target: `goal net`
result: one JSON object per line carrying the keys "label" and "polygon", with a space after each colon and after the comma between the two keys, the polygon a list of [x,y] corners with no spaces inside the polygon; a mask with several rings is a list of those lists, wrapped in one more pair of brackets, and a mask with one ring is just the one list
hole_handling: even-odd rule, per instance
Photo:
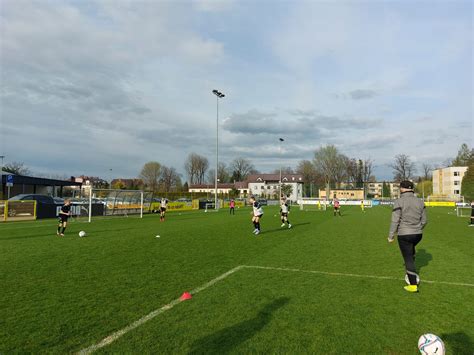
{"label": "goal net", "polygon": [[73,200],[72,216],[83,217],[87,216],[89,223],[93,219],[91,218],[100,216],[104,217],[119,216],[127,217],[134,216],[143,217],[143,213],[149,213],[151,205],[153,201],[151,192],[139,190],[125,190],[103,189],[91,189],[85,199]]}
{"label": "goal net", "polygon": [[328,202],[327,200],[318,198],[301,198],[301,199],[297,201],[300,207],[301,212],[302,211],[326,211]]}
{"label": "goal net", "polygon": [[471,207],[457,206],[456,211],[457,217],[470,217],[471,215],[472,208]]}

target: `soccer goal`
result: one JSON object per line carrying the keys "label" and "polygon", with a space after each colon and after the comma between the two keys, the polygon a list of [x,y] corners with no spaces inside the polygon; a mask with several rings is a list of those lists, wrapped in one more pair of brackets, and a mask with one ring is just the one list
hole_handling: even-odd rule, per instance
{"label": "soccer goal", "polygon": [[297,201],[300,207],[301,212],[302,211],[326,211],[328,202],[327,200],[318,198],[302,198]]}
{"label": "soccer goal", "polygon": [[471,215],[472,208],[471,207],[461,206],[457,206],[456,211],[456,212],[457,217],[470,217]]}
{"label": "soccer goal", "polygon": [[74,201],[72,205],[81,206],[75,210],[78,211],[78,216],[82,216],[87,215],[89,223],[93,217],[100,216],[106,217],[117,216],[127,217],[136,216],[142,218],[144,213],[149,213],[152,201],[152,192],[137,190],[94,189],[91,189],[87,201]]}

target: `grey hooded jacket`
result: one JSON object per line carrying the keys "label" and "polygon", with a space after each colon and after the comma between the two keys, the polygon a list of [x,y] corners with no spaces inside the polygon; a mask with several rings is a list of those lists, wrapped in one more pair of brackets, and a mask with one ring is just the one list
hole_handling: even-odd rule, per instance
{"label": "grey hooded jacket", "polygon": [[415,196],[412,191],[402,193],[401,197],[395,201],[392,213],[391,225],[388,239],[393,240],[395,235],[401,235],[422,234],[423,228],[426,226],[427,222],[426,210],[423,201]]}

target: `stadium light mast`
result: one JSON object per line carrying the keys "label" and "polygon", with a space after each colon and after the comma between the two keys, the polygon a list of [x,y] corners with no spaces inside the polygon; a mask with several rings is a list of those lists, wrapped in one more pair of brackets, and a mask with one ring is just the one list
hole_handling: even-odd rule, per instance
{"label": "stadium light mast", "polygon": [[282,196],[282,160],[281,162],[282,152],[281,145],[284,140],[283,138],[279,138],[279,144],[280,162],[279,186],[279,200],[281,200]]}
{"label": "stadium light mast", "polygon": [[216,119],[216,158],[215,179],[215,210],[218,210],[218,159],[218,155],[219,149],[218,151],[219,126],[219,99],[224,98],[225,96],[226,95],[219,91],[214,89],[212,92],[216,97],[217,110],[215,111],[217,112]]}

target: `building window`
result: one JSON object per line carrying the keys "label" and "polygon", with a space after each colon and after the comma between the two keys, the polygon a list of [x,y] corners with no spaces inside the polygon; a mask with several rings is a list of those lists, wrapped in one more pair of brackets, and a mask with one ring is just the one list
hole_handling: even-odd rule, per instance
{"label": "building window", "polygon": [[460,185],[460,181],[454,181],[454,185]]}
{"label": "building window", "polygon": [[460,191],[458,190],[454,190],[454,194],[457,195],[461,194],[460,193]]}
{"label": "building window", "polygon": [[272,188],[271,187],[269,184],[267,187],[268,190]]}
{"label": "building window", "polygon": [[460,172],[456,171],[454,172],[454,176],[460,176]]}

